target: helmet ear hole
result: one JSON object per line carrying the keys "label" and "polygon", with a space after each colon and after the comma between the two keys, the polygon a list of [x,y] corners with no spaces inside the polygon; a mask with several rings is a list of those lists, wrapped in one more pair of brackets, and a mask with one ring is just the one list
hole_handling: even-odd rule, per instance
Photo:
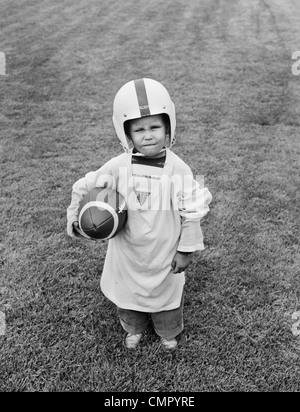
{"label": "helmet ear hole", "polygon": [[166,128],[166,137],[168,142],[167,146],[170,147],[172,146],[172,142],[171,127],[171,123],[169,115],[165,113],[162,113],[162,117]]}
{"label": "helmet ear hole", "polygon": [[164,113],[162,113],[162,117],[166,128],[166,134],[170,135],[171,133],[171,128],[170,119],[168,115]]}
{"label": "helmet ear hole", "polygon": [[130,126],[130,122],[128,119],[125,123],[124,121],[123,127],[124,125],[124,131],[127,138],[127,139],[131,140]]}

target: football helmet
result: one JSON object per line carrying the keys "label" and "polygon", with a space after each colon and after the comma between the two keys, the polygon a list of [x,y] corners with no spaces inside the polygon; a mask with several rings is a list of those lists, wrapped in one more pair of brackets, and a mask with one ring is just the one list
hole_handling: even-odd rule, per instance
{"label": "football helmet", "polygon": [[117,135],[125,151],[129,151],[129,144],[124,127],[124,123],[129,120],[136,119],[152,115],[164,114],[168,115],[170,122],[170,147],[174,144],[175,140],[176,119],[175,106],[166,88],[160,83],[154,80],[147,78],[138,79],[130,81],[123,86],[121,88],[116,94],[113,105],[113,124]]}

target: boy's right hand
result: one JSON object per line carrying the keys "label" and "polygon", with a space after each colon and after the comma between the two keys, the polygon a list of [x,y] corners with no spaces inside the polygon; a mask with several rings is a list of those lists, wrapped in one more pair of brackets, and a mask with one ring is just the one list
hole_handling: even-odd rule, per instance
{"label": "boy's right hand", "polygon": [[80,230],[78,221],[74,221],[70,227],[68,224],[67,232],[69,236],[73,238],[74,237],[85,237],[82,234],[81,230]]}
{"label": "boy's right hand", "polygon": [[73,229],[73,231],[76,237],[77,236],[81,233],[79,233],[80,228],[79,230],[79,225],[78,221],[76,221],[72,223]]}
{"label": "boy's right hand", "polygon": [[91,239],[86,235],[85,234],[81,229],[80,229],[78,221],[74,221],[76,222],[73,222],[73,226],[74,232],[76,237],[87,239]]}

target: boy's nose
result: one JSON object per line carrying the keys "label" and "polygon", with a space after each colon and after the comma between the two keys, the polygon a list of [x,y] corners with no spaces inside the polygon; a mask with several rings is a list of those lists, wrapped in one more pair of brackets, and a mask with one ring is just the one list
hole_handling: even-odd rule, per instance
{"label": "boy's nose", "polygon": [[145,131],[144,135],[144,139],[147,140],[152,140],[152,135],[151,131]]}

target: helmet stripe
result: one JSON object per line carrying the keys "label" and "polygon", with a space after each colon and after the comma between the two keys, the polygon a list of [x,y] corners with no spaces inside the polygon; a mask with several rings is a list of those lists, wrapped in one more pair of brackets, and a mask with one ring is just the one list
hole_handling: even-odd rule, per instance
{"label": "helmet stripe", "polygon": [[144,79],[139,79],[134,81],[136,92],[137,93],[138,103],[140,111],[141,117],[143,117],[151,115],[149,105]]}

